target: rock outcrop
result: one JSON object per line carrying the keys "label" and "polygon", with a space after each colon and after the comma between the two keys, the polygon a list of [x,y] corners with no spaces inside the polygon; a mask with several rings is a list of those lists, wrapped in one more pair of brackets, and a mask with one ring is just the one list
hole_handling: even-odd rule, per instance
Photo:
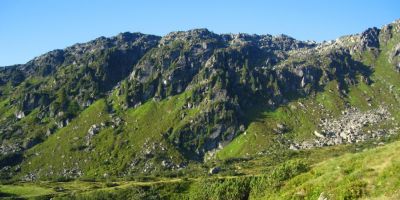
{"label": "rock outcrop", "polygon": [[385,107],[379,107],[379,108],[363,112],[353,108],[345,110],[339,118],[335,119],[323,119],[319,125],[320,131],[315,130],[314,134],[316,137],[314,140],[301,142],[302,143],[294,143],[290,145],[290,149],[296,150],[301,149],[308,149],[316,147],[330,146],[348,143],[355,143],[362,142],[368,139],[386,137],[397,133],[399,128],[393,129],[375,129],[376,125],[387,120],[391,120],[390,113]]}

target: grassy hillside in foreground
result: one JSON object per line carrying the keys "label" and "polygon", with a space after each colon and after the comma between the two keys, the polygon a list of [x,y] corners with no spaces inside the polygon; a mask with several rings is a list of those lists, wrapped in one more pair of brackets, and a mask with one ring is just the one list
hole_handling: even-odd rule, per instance
{"label": "grassy hillside in foreground", "polygon": [[[102,199],[106,198],[119,199],[137,199],[141,198],[152,199],[241,199],[245,198],[254,199],[316,199],[320,196],[325,196],[331,199],[354,199],[358,198],[371,199],[398,199],[400,195],[398,188],[400,187],[400,176],[397,172],[400,168],[400,158],[396,155],[400,150],[400,142],[396,141],[385,145],[359,151],[355,153],[346,153],[340,156],[332,157],[312,165],[307,162],[307,158],[296,158],[263,171],[262,173],[242,176],[215,176],[184,179],[177,178],[163,179],[163,178],[141,182],[136,181],[92,182],[79,181],[65,182],[44,182],[20,183],[0,186],[0,193],[1,197],[48,198],[52,197],[70,199]],[[326,156],[330,152],[321,152]],[[255,160],[252,162],[264,162],[261,160]],[[316,153],[310,156],[318,156]]]}
{"label": "grassy hillside in foreground", "polygon": [[398,199],[400,196],[399,190],[400,182],[400,177],[398,172],[400,168],[400,160],[397,155],[400,150],[400,141],[380,147],[355,154],[347,154],[343,156],[325,161],[316,165],[308,172],[295,177],[286,182],[284,186],[275,194],[267,195],[267,199],[287,199],[296,197],[310,199],[317,199],[323,191],[326,196],[335,199],[352,199],[361,197],[365,198],[388,199]]}

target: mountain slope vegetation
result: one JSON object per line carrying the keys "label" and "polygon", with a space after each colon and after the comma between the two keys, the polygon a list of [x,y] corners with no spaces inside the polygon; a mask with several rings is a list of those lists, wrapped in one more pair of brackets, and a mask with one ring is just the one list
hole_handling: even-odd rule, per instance
{"label": "mountain slope vegetation", "polygon": [[[395,153],[398,147],[400,78],[400,22],[396,21],[381,28],[371,28],[358,35],[344,36],[334,41],[320,43],[299,41],[285,35],[216,34],[204,29],[174,32],[162,37],[137,33],[123,33],[111,38],[102,37],[83,44],[77,44],[62,50],[55,50],[40,56],[25,64],[0,68],[0,178],[6,185],[0,186],[0,196],[8,197],[81,198],[122,198],[255,199],[312,199],[325,197],[329,199],[380,198],[398,198],[395,178],[389,177],[397,168]],[[48,181],[57,186],[50,186]]]}

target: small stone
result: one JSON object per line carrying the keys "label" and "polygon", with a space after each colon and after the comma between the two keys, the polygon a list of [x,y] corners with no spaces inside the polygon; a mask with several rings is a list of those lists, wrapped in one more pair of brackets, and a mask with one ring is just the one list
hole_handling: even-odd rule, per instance
{"label": "small stone", "polygon": [[15,113],[15,115],[17,119],[21,119],[25,117],[25,115],[23,111],[19,111]]}
{"label": "small stone", "polygon": [[209,173],[210,174],[216,174],[220,172],[221,168],[219,167],[212,167],[214,168],[210,168]]}
{"label": "small stone", "polygon": [[322,192],[319,197],[318,200],[329,200],[328,196],[323,192]]}
{"label": "small stone", "polygon": [[291,144],[289,148],[291,150],[295,150],[295,151],[299,150],[299,147],[298,147],[293,144]]}

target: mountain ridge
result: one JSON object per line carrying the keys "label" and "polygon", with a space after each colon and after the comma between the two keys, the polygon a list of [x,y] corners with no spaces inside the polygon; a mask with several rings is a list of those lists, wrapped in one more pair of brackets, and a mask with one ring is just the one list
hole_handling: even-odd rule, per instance
{"label": "mountain ridge", "polygon": [[[287,36],[236,34],[216,34],[205,29],[173,32],[163,37],[138,33],[122,33],[110,38],[100,37],[89,42],[76,44],[61,50],[54,50],[33,59],[25,64],[2,68],[0,72],[0,94],[1,172],[5,177],[20,180],[44,180],[57,178],[102,177],[160,173],[164,170],[177,171],[199,164],[227,158],[267,154],[276,151],[286,152],[293,143],[316,137],[314,131],[318,130],[318,119],[341,117],[340,112],[353,107],[372,111],[380,100],[397,120],[397,109],[390,105],[397,102],[396,83],[396,67],[400,64],[398,43],[400,24],[398,20],[381,28],[371,28],[359,34],[341,37],[333,41],[318,43],[300,41]],[[394,129],[395,123],[387,122],[386,116],[383,125]],[[263,137],[265,141],[258,141],[249,137]],[[246,146],[260,145],[250,150]],[[381,89],[374,89],[375,85],[381,85]],[[321,109],[321,113],[314,113],[315,109]],[[49,156],[54,156],[53,160],[45,159]],[[389,95],[386,99],[378,95]]]}

